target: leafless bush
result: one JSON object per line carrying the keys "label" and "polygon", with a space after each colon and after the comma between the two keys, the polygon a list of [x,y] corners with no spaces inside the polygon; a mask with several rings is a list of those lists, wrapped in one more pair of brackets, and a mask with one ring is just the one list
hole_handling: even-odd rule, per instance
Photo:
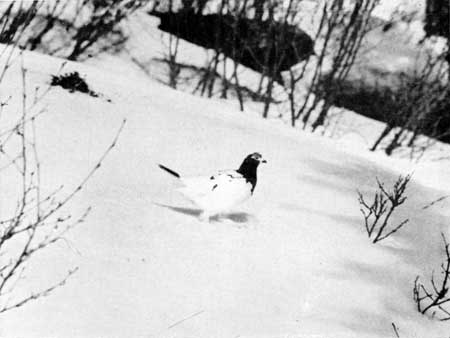
{"label": "leafless bush", "polygon": [[[172,0],[158,2],[159,9],[151,12],[161,18],[160,30],[173,31],[180,29],[173,26],[173,22],[178,20],[192,26],[192,32],[198,35],[208,35],[200,37],[185,33],[186,39],[206,46],[214,51],[207,62],[209,72],[204,73],[199,85],[201,95],[211,96],[216,78],[213,74],[221,73],[224,81],[220,95],[226,98],[228,88],[225,83],[231,80],[235,83],[234,88],[240,88],[238,72],[239,63],[261,73],[258,92],[264,97],[262,116],[267,117],[272,103],[277,82],[285,85],[291,105],[291,121],[293,125],[301,117],[305,126],[309,121],[312,113],[321,107],[312,125],[314,129],[323,124],[329,109],[333,104],[339,88],[333,85],[346,78],[355,60],[363,39],[369,28],[371,14],[379,0],[363,0],[351,2],[348,7],[343,0],[320,1],[318,7],[322,14],[316,36],[312,39],[299,28],[302,1],[261,0],[217,1],[179,1],[177,6],[178,14],[186,13],[169,18],[161,11],[171,7]],[[292,65],[306,59],[303,70],[294,75],[286,86],[280,72],[289,70]],[[227,58],[232,60],[233,70],[227,74]],[[307,90],[298,96],[298,82]],[[203,16],[205,8],[209,9],[215,16]],[[243,103],[241,92],[236,92],[242,110]],[[310,57],[315,43],[318,54],[314,57]],[[208,27],[212,33],[205,33],[198,27]],[[304,74],[312,74],[304,84]],[[330,60],[332,67],[327,67]]]}
{"label": "leafless bush", "polygon": [[[450,130],[443,129],[441,122],[444,117],[450,121],[450,116],[446,110],[450,105],[450,90],[448,78],[448,67],[444,53],[436,57],[428,53],[424,64],[415,69],[412,74],[401,77],[399,85],[390,97],[392,102],[392,109],[384,112],[386,126],[371,148],[372,151],[376,150],[384,139],[389,140],[383,148],[387,155],[391,155],[395,149],[401,146],[411,147],[411,156],[419,157],[435,143],[437,139],[450,136]],[[431,140],[425,143],[419,139],[419,135],[427,135]]]}
{"label": "leafless bush", "polygon": [[[89,19],[84,24],[79,27],[73,39],[75,42],[71,52],[68,57],[69,60],[75,60],[90,47],[100,39],[108,35],[115,34],[122,35],[116,30],[119,23],[142,4],[141,0],[91,0],[89,5],[93,8]],[[122,43],[124,38],[124,37],[115,42],[116,43]]]}
{"label": "leafless bush", "polygon": [[[263,1],[237,1],[233,12],[238,21],[250,17],[266,24],[260,25],[259,30],[255,33],[259,38],[256,43],[259,48],[263,46],[262,54],[252,57],[259,67],[260,77],[257,92],[263,99],[262,117],[267,118],[272,104],[278,101],[275,97],[277,96],[276,92],[277,84],[281,86],[286,85],[281,73],[290,70],[291,66],[309,57],[313,53],[314,41],[304,32],[300,29],[298,24],[301,11],[301,1],[290,0],[288,1],[273,0]],[[235,66],[233,76],[238,89],[240,87],[236,69],[243,53],[242,48],[236,45],[232,57]],[[256,41],[247,41],[248,45],[244,46],[244,50],[251,50],[256,48],[252,44]],[[241,110],[244,104],[240,101]],[[289,98],[295,98],[292,94]],[[241,97],[238,92],[239,99]]]}
{"label": "leafless bush", "polygon": [[[299,73],[300,75],[293,78],[291,73],[290,85],[287,89],[292,107],[296,106],[298,98],[294,92],[296,88],[295,84],[303,79],[307,68],[313,67],[311,79],[308,80],[306,93],[302,94],[302,103],[295,113],[291,112],[291,124],[294,125],[298,119],[302,119],[304,128],[309,124],[314,111],[318,111],[315,120],[310,124],[313,130],[324,124],[327,114],[339,92],[339,87],[334,84],[344,81],[352,68],[364,38],[370,27],[371,14],[379,0],[364,0],[352,2],[351,8],[344,8],[344,1],[338,0],[324,1],[322,5],[322,15],[313,41],[321,44],[315,48],[317,55],[306,60],[303,65],[303,69]],[[331,65],[327,71],[326,60],[331,60]]]}
{"label": "leafless bush", "polygon": [[0,33],[0,43],[9,44],[19,41],[25,30],[30,24],[35,17],[39,8],[41,5],[40,1],[35,0],[30,3],[25,1],[11,2],[4,10],[1,14],[0,19],[1,30]]}
{"label": "leafless bush", "polygon": [[390,218],[395,210],[404,203],[407,198],[404,194],[408,183],[409,183],[411,176],[408,175],[404,177],[400,176],[394,184],[392,191],[388,191],[383,184],[377,179],[378,190],[376,191],[372,202],[370,203],[366,202],[361,192],[358,191],[358,199],[361,212],[364,216],[365,228],[369,238],[375,243],[385,239],[395,233],[408,222],[408,218],[392,228],[389,223]]}
{"label": "leafless bush", "polygon": [[[228,89],[235,88],[241,111],[244,107],[243,95],[240,90],[238,69],[242,55],[242,51],[238,47],[237,43],[238,29],[238,21],[245,17],[247,8],[248,0],[236,1],[233,6],[229,0],[221,0],[217,10],[217,24],[214,29],[213,46],[213,52],[206,62],[206,67],[203,68],[207,71],[202,72],[200,79],[197,86],[201,95],[206,95],[211,98],[215,93],[214,89],[218,79],[221,79],[221,85],[220,96],[225,99],[228,95]],[[222,43],[224,32],[223,33],[225,19],[224,16],[228,13],[233,13],[233,22],[230,28],[232,31],[232,41],[228,42],[233,46],[231,56],[231,60],[233,64],[233,72],[230,79],[227,73],[227,57],[223,51]],[[202,1],[199,7],[203,10],[208,1]],[[218,69],[221,63],[223,69]],[[231,87],[230,83],[235,83]]]}
{"label": "leafless bush", "polygon": [[[33,28],[34,32],[29,37],[26,46],[29,50],[34,50],[41,45],[43,40],[49,32],[53,30],[58,23],[63,23],[61,18],[66,9],[69,4],[69,1],[63,1],[55,1],[52,3],[48,3],[42,2],[45,6],[45,13],[41,14],[42,16],[42,23]],[[80,8],[77,8],[74,13],[76,18]],[[70,23],[65,22],[67,31]]]}
{"label": "leafless bush", "polygon": [[[264,56],[262,65],[263,71],[261,77],[260,84],[266,77],[267,81],[264,92],[265,99],[262,114],[263,118],[267,119],[272,98],[276,74],[279,72],[279,63],[283,56],[280,54],[270,67],[270,55],[272,50],[282,53],[284,52],[283,48],[280,48],[279,44],[283,42],[280,37],[276,38],[271,38],[270,33],[274,29],[275,17],[275,13],[282,3],[278,1],[274,1],[272,2],[268,2],[267,7],[267,13],[270,24],[267,31],[264,35],[264,43],[268,45],[268,47]],[[263,6],[256,5],[255,8],[256,15],[263,16]],[[287,11],[284,20],[287,20],[289,11]],[[293,1],[289,0],[289,7],[292,5]]]}
{"label": "leafless bush", "polygon": [[[179,64],[177,63],[177,59],[179,43],[179,37],[169,32],[169,44],[167,47],[167,52],[165,56],[165,60],[168,66],[169,70],[168,72],[169,76],[169,86],[175,89],[177,88],[177,84],[179,75],[181,70]],[[173,0],[169,0],[168,5],[168,11],[173,13]]]}
{"label": "leafless bush", "polygon": [[[0,24],[2,28],[0,34],[0,42],[8,44],[14,43],[31,50],[40,49],[49,54],[57,54],[72,60],[78,59],[82,54],[98,52],[119,48],[127,38],[120,27],[120,23],[138,8],[144,5],[147,1],[143,0],[59,0],[50,2],[35,0],[31,2],[23,0],[18,2],[11,1],[11,5],[0,7]],[[97,45],[97,49],[93,49],[93,45]]]}
{"label": "leafless bush", "polygon": [[[66,36],[70,35],[72,29],[79,16],[82,11],[85,0],[67,1],[69,0],[59,0],[50,2],[39,0],[30,1],[22,0],[20,1],[9,1],[9,5],[3,4],[0,8],[0,23],[2,27],[2,31],[0,37],[2,43],[21,47],[33,50],[39,48],[43,50],[48,54],[53,54],[56,45],[56,50],[62,49],[67,46],[61,46],[60,40],[65,40],[60,36],[56,39],[48,39],[52,42],[45,41],[45,38],[50,32],[58,30]],[[72,12],[70,18],[64,18],[66,8],[72,4],[76,4]],[[53,46],[42,46],[47,43]]]}
{"label": "leafless bush", "polygon": [[9,48],[3,48],[0,52],[0,57],[4,57],[3,64],[0,69],[0,84],[3,79],[5,74],[14,58],[16,47],[18,47],[21,40],[23,38],[29,33],[30,23],[34,19],[41,4],[39,1],[25,2],[27,1],[20,1],[16,2],[12,2],[7,5],[3,4],[0,11],[0,24],[1,28],[0,33],[0,43],[12,46]]}
{"label": "leafless bush", "polygon": [[177,86],[177,82],[180,72],[180,67],[179,67],[177,62],[177,58],[179,43],[179,39],[178,37],[173,35],[174,34],[170,34],[169,39],[169,53],[167,57],[168,64],[169,68],[169,84],[172,88],[176,88]]}
{"label": "leafless bush", "polygon": [[[238,70],[241,64],[261,74],[260,85],[257,91],[264,98],[262,115],[267,118],[270,105],[274,102],[273,93],[275,86],[275,82],[282,82],[281,72],[303,59],[312,52],[312,39],[298,27],[295,17],[299,12],[298,6],[300,1],[291,0],[286,4],[280,0],[263,0],[259,1],[247,0],[231,1],[227,0],[215,1],[182,1],[177,8],[177,12],[167,16],[167,12],[171,7],[171,0],[158,3],[158,9],[152,10],[150,14],[158,16],[161,20],[159,28],[164,31],[177,34],[187,40],[205,47],[212,51],[208,56],[205,67],[209,72],[203,72],[197,88],[200,94],[209,96],[218,95],[226,99],[229,89],[234,88],[242,111],[244,106],[243,93],[238,90],[242,88]],[[216,91],[217,79],[216,73],[221,74],[220,89]],[[203,14],[206,8],[211,12]],[[232,88],[227,85],[233,83]]]}
{"label": "leafless bush", "polygon": [[115,146],[125,122],[123,122],[112,142],[97,163],[73,190],[66,190],[62,186],[47,194],[48,188],[41,185],[41,164],[39,157],[38,136],[36,130],[36,119],[45,111],[39,108],[38,102],[47,94],[50,87],[32,100],[28,96],[26,70],[22,62],[21,74],[22,90],[20,117],[9,127],[0,131],[0,182],[15,182],[19,183],[19,189],[8,195],[8,201],[15,203],[15,208],[3,210],[0,222],[0,313],[23,306],[29,302],[48,295],[54,290],[64,284],[70,276],[76,272],[77,268],[68,269],[67,275],[48,287],[24,296],[19,290],[18,283],[24,279],[24,273],[32,258],[37,259],[39,254],[57,242],[63,240],[65,235],[70,229],[84,221],[90,209],[85,210],[80,216],[74,216],[67,209],[67,205],[84,188],[88,181],[98,170],[106,157]]}
{"label": "leafless bush", "polygon": [[433,318],[437,318],[442,321],[450,320],[450,298],[448,294],[450,279],[450,246],[446,239],[444,234],[442,234],[444,244],[445,256],[444,262],[441,265],[440,270],[440,281],[436,280],[433,272],[430,280],[431,288],[427,288],[419,281],[420,277],[418,275],[414,282],[413,295],[415,303],[416,301],[418,311],[423,314],[429,313]]}

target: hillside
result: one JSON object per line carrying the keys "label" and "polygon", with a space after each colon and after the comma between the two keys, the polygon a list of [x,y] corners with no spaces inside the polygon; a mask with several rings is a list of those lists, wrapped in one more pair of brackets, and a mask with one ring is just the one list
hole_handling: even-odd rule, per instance
{"label": "hillside", "polygon": [[[441,231],[449,235],[449,199],[423,210],[423,206],[450,192],[450,186],[443,186],[448,173],[443,166],[429,164],[416,167],[413,181],[407,188],[408,200],[394,217],[397,222],[409,217],[410,223],[388,240],[376,245],[370,244],[364,231],[356,190],[369,194],[374,192],[376,177],[387,184],[413,169],[406,161],[391,159],[342,147],[330,140],[296,130],[272,120],[263,120],[252,114],[238,112],[235,106],[219,100],[209,100],[172,90],[144,76],[124,74],[123,70],[68,62],[63,72],[77,70],[100,96],[96,98],[55,87],[45,96],[41,104],[48,108],[36,121],[43,187],[51,191],[63,183],[67,189],[76,187],[108,146],[124,118],[127,122],[116,146],[98,171],[68,207],[75,215],[91,205],[94,209],[85,222],[66,235],[66,241],[60,242],[32,261],[20,286],[25,294],[49,284],[75,265],[80,269],[66,284],[47,297],[6,313],[0,319],[0,337],[376,337],[393,337],[392,322],[400,329],[401,337],[444,337],[450,330],[450,323],[433,320],[419,314],[412,299],[412,286],[417,274],[426,279],[442,260]],[[202,223],[195,217],[199,211],[174,191],[175,182],[155,165],[162,162],[186,175],[207,174],[219,168],[234,168],[252,151],[260,151],[269,163],[259,171],[259,180],[253,198],[220,221]],[[24,65],[27,70],[28,88],[45,87],[64,61],[27,51],[24,55]],[[20,65],[18,61],[13,64],[2,84],[2,95],[12,94],[15,99],[10,102],[2,116],[8,119],[19,111]],[[1,178],[3,215],[15,183],[3,174]]]}

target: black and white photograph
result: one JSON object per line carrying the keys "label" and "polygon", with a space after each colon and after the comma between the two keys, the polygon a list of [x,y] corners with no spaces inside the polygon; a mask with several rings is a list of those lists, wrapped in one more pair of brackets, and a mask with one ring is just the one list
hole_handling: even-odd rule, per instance
{"label": "black and white photograph", "polygon": [[450,0],[0,0],[0,338],[450,338]]}

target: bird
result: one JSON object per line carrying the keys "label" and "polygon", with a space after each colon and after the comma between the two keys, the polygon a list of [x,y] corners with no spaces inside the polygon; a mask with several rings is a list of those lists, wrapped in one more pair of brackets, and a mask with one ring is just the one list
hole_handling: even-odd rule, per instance
{"label": "bird", "polygon": [[222,170],[212,175],[205,176],[183,177],[177,172],[161,164],[157,165],[164,171],[177,178],[181,185],[178,189],[185,197],[199,207],[202,211],[198,218],[203,221],[210,221],[211,217],[219,215],[230,210],[234,207],[248,199],[253,195],[257,181],[257,169],[260,163],[267,163],[260,153],[255,152],[246,156],[239,168],[235,170]]}

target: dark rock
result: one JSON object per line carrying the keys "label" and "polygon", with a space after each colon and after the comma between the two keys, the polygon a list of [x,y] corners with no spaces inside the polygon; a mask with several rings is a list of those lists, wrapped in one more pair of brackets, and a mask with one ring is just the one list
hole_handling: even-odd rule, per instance
{"label": "dark rock", "polygon": [[314,43],[310,36],[296,26],[278,22],[245,18],[238,18],[229,14],[225,15],[211,14],[205,15],[199,14],[191,10],[183,10],[179,12],[163,12],[153,11],[148,14],[159,17],[161,21],[158,27],[163,31],[168,32],[188,41],[207,48],[212,48],[217,50],[241,64],[259,72],[265,72],[281,82],[281,72],[285,71],[314,53]]}

